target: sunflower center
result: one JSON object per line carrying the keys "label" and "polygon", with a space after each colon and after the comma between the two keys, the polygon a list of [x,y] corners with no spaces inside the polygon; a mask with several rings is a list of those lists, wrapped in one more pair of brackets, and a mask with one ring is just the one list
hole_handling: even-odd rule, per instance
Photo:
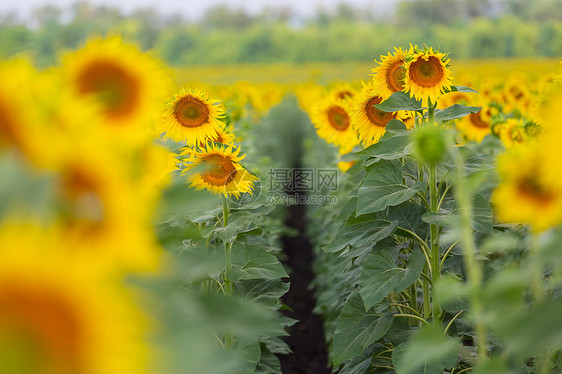
{"label": "sunflower center", "polygon": [[79,94],[83,94],[94,95],[98,101],[102,104],[105,112],[110,117],[120,117],[128,115],[138,108],[140,96],[140,89],[138,81],[128,72],[122,67],[110,61],[102,61],[93,61],[83,69],[80,74],[77,81]]}
{"label": "sunflower center", "polygon": [[373,125],[384,128],[388,122],[392,119],[397,118],[395,113],[381,111],[373,106],[379,104],[382,100],[382,98],[378,96],[374,96],[369,100],[365,106],[365,111],[369,120]]}
{"label": "sunflower center", "polygon": [[[18,365],[16,372],[27,372],[21,369],[30,369],[29,373],[42,372],[73,373],[82,372],[84,359],[83,354],[83,347],[85,340],[85,332],[73,306],[62,295],[46,290],[36,289],[27,285],[14,283],[10,284],[4,284],[0,289],[0,367],[4,368]],[[7,354],[10,352],[18,354],[15,355]]]}
{"label": "sunflower center", "polygon": [[348,113],[342,108],[338,106],[331,106],[328,111],[328,118],[330,125],[334,128],[339,131],[344,131],[350,126],[350,121]]}
{"label": "sunflower center", "polygon": [[65,197],[70,200],[69,208],[73,217],[83,219],[93,224],[101,223],[104,218],[104,205],[101,194],[102,194],[100,181],[96,179],[94,175],[79,167],[72,167],[66,172],[62,181],[62,187]]}
{"label": "sunflower center", "polygon": [[224,186],[228,184],[233,181],[236,175],[237,171],[232,161],[227,157],[220,155],[214,154],[216,155],[210,155],[203,158],[203,162],[209,167],[207,171],[203,173],[202,178],[208,183],[215,186]]}
{"label": "sunflower center", "polygon": [[15,125],[11,115],[8,110],[4,107],[3,103],[0,103],[0,145],[4,145],[14,143],[17,141],[17,134],[15,131]]}
{"label": "sunflower center", "polygon": [[437,86],[440,82],[444,75],[443,66],[441,60],[434,56],[429,56],[427,60],[421,57],[419,58],[410,65],[409,74],[411,80],[419,86],[431,88]]}
{"label": "sunflower center", "polygon": [[174,113],[177,120],[182,126],[190,128],[191,127],[198,127],[208,122],[209,120],[209,108],[200,100],[190,95],[188,95],[180,99],[176,104]]}
{"label": "sunflower center", "polygon": [[345,100],[348,99],[353,98],[353,92],[352,92],[348,90],[346,90],[339,92],[337,95],[338,98],[341,99]]}
{"label": "sunflower center", "polygon": [[403,61],[400,60],[395,62],[389,67],[387,71],[386,78],[387,84],[391,91],[394,92],[402,91],[404,88],[405,69],[403,67]]}
{"label": "sunflower center", "polygon": [[476,113],[470,113],[469,117],[470,121],[471,124],[475,127],[484,129],[485,128],[489,128],[489,127],[488,123],[484,121],[481,117],[481,111],[480,111]]}
{"label": "sunflower center", "polygon": [[517,182],[516,186],[520,194],[526,197],[536,201],[542,204],[547,204],[554,199],[554,194],[546,186],[542,185],[534,175],[527,175],[521,177]]}

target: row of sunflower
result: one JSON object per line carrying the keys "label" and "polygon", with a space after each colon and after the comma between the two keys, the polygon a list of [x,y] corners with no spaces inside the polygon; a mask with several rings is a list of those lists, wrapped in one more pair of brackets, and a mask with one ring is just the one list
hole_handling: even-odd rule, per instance
{"label": "row of sunflower", "polygon": [[[278,234],[264,235],[280,222],[265,218],[270,211],[264,204],[252,206],[252,212],[239,205],[231,208],[231,197],[251,196],[257,177],[241,166],[240,148],[234,145],[235,136],[222,104],[201,90],[182,87],[170,98],[174,83],[156,59],[115,37],[92,39],[81,49],[63,54],[59,66],[38,72],[25,57],[0,63],[0,197],[0,373],[100,373],[189,372],[229,373],[253,371],[280,372],[278,361],[272,352],[287,352],[286,345],[275,337],[283,333],[280,316],[276,314],[280,297],[289,287],[280,280],[287,275],[275,256]],[[222,197],[224,210],[211,193],[188,190],[187,183],[197,190],[204,189]],[[254,261],[250,270],[244,268],[246,261]],[[268,282],[256,291],[260,282]]]}
{"label": "row of sunflower", "polygon": [[[304,167],[328,167],[326,160],[346,162],[338,191],[332,192],[336,204],[310,207],[308,214],[311,226],[308,232],[315,246],[317,312],[325,318],[326,339],[330,342],[330,362],[338,373],[463,373],[554,373],[562,370],[562,341],[555,330],[560,329],[558,313],[562,304],[558,290],[562,283],[559,247],[562,219],[560,184],[560,121],[556,106],[561,100],[560,76],[547,75],[528,85],[516,73],[503,82],[496,77],[463,72],[461,79],[482,92],[453,84],[447,55],[428,48],[412,47],[406,51],[399,49],[383,58],[373,70],[373,80],[357,92],[352,84],[308,89],[322,105],[313,106],[303,88],[298,99],[318,131],[310,140]],[[328,142],[340,147],[339,156]]]}

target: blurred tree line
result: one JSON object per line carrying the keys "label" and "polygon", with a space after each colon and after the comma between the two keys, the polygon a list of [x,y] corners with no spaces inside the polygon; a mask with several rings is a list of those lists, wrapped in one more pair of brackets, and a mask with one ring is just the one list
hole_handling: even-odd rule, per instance
{"label": "blurred tree line", "polygon": [[400,0],[391,10],[361,9],[342,4],[331,10],[319,8],[314,16],[304,19],[298,16],[289,7],[267,8],[258,14],[250,14],[243,10],[222,6],[211,9],[197,21],[188,21],[177,15],[163,15],[152,9],[141,9],[126,15],[115,8],[78,3],[65,10],[50,6],[37,8],[28,20],[22,22],[13,14],[0,15],[0,57],[4,58],[20,53],[30,53],[40,67],[55,63],[57,54],[66,49],[77,47],[93,34],[120,33],[127,39],[137,42],[143,49],[152,51],[171,65],[218,63],[347,61],[369,61],[397,46],[407,47],[409,43],[427,44],[440,47],[443,51],[451,51],[454,58],[473,57],[562,56],[562,0]]}

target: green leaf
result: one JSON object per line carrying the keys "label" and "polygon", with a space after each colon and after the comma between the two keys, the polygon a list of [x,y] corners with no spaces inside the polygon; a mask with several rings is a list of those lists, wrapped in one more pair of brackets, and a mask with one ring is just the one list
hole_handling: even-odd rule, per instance
{"label": "green leaf", "polygon": [[474,93],[478,93],[478,92],[471,88],[466,86],[451,86],[450,90],[446,92],[457,92]]}
{"label": "green leaf", "polygon": [[[482,195],[476,194],[473,198],[473,214],[471,218],[471,226],[476,232],[487,233],[493,233],[493,212],[490,203]],[[458,210],[455,208],[452,212],[446,213],[440,213],[430,212],[426,213],[422,216],[422,220],[427,223],[445,227],[452,228],[456,232],[455,237],[460,233],[460,219]]]}
{"label": "green leaf", "polygon": [[381,240],[393,234],[397,227],[397,223],[384,220],[373,219],[375,220],[363,221],[350,225],[346,224],[338,231],[332,242],[323,248],[324,251],[333,253],[349,247],[355,248],[366,245],[372,247]]}
{"label": "green leaf", "polygon": [[357,208],[357,214],[363,214],[381,211],[390,206],[398,205],[410,199],[419,191],[423,190],[425,186],[424,182],[419,182],[410,187],[402,184],[402,173],[400,161],[381,161],[373,166],[367,175],[363,184],[358,191]]}
{"label": "green leaf", "polygon": [[389,293],[402,291],[408,287],[418,279],[425,263],[425,258],[423,254],[418,252],[411,255],[407,263],[406,268],[397,267],[393,258],[387,251],[380,251],[370,255],[363,266],[363,270],[361,274],[359,286],[360,290],[360,294],[367,310],[382,301]]}
{"label": "green leaf", "polygon": [[280,279],[270,279],[266,280],[262,279],[250,279],[246,280],[240,280],[236,282],[235,289],[235,294],[241,296],[246,299],[270,309],[275,309],[279,304],[280,299],[289,289],[289,283],[285,283]]}
{"label": "green leaf", "polygon": [[254,339],[238,339],[237,343],[233,350],[237,355],[239,359],[238,364],[238,373],[253,373],[256,366],[260,360],[261,356],[261,349],[259,341]]}
{"label": "green leaf", "polygon": [[477,113],[482,109],[481,107],[469,106],[465,106],[461,104],[455,104],[443,110],[437,110],[435,114],[435,121],[439,123],[456,119],[461,118],[472,113]]}
{"label": "green leaf", "polygon": [[387,112],[393,112],[401,110],[414,111],[423,110],[421,101],[415,99],[410,97],[410,95],[402,91],[398,91],[393,93],[388,99],[377,105],[375,105],[375,108]]}
{"label": "green leaf", "polygon": [[262,247],[256,246],[250,246],[239,243],[235,243],[232,249],[232,268],[229,274],[230,279],[235,282],[241,279],[273,279],[277,278],[288,277],[282,265],[276,257],[266,252]]}
{"label": "green leaf", "polygon": [[357,154],[361,155],[372,156],[367,162],[367,166],[379,160],[390,160],[402,158],[411,153],[411,143],[408,130],[405,125],[401,121],[393,119],[388,122],[386,126],[386,132],[378,142],[357,153]]}
{"label": "green leaf", "polygon": [[[400,231],[400,228],[406,229],[418,234],[423,239],[427,230],[427,224],[420,219],[426,212],[424,205],[411,203],[413,202],[408,201],[399,205],[388,208],[388,219],[392,221],[398,221]],[[397,234],[410,236],[409,234],[399,233]]]}
{"label": "green leaf", "polygon": [[432,325],[425,325],[415,333],[410,342],[404,343],[395,348],[392,354],[392,360],[397,374],[443,374],[443,369],[453,367],[457,361],[460,342],[448,336],[443,335],[440,327]]}
{"label": "green leaf", "polygon": [[341,362],[352,359],[363,353],[363,351],[383,336],[392,325],[393,317],[392,313],[388,312],[381,315],[377,314],[371,309],[366,312],[362,301],[359,295],[353,295],[346,303],[338,320],[338,324],[333,337],[333,346],[334,366],[338,366]]}

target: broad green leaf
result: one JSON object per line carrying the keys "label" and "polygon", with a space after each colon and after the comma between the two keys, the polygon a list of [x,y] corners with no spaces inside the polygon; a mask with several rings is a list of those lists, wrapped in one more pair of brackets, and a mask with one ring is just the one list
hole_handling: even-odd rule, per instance
{"label": "broad green leaf", "polygon": [[247,280],[240,280],[236,282],[235,289],[236,295],[239,295],[246,299],[258,304],[262,305],[267,308],[274,309],[279,305],[279,300],[289,289],[289,283],[285,283],[280,279],[249,279]]}
{"label": "broad green leaf", "polygon": [[444,369],[452,368],[457,361],[460,342],[448,336],[443,335],[440,327],[432,325],[425,325],[415,333],[410,342],[404,343],[395,348],[392,354],[392,360],[397,374],[442,374]]}
{"label": "broad green leaf", "polygon": [[367,245],[371,247],[381,240],[393,234],[397,226],[397,222],[389,222],[385,220],[372,220],[368,221],[362,221],[356,224],[348,225],[344,225],[337,233],[333,241],[322,249],[325,251],[333,253],[349,247],[357,247]]}
{"label": "broad green leaf", "polygon": [[381,159],[389,160],[402,158],[411,153],[411,143],[408,131],[406,127],[401,121],[393,119],[386,126],[386,131],[382,138],[378,142],[359,152],[356,154],[371,156],[367,163],[369,165]]}
{"label": "broad green leaf", "polygon": [[[422,205],[413,203],[408,201],[399,205],[388,208],[388,219],[392,221],[397,221],[399,225],[399,229],[403,228],[418,234],[421,238],[425,237],[427,230],[427,224],[420,219],[426,212],[426,208]],[[399,231],[398,235],[402,235]]]}
{"label": "broad green leaf", "polygon": [[393,93],[388,99],[377,105],[375,105],[375,108],[387,112],[393,112],[401,110],[413,111],[417,111],[423,109],[421,101],[415,99],[410,97],[410,95],[402,91],[398,91]]}
{"label": "broad green leaf", "polygon": [[282,374],[282,371],[279,359],[276,355],[271,352],[266,348],[262,346],[260,361],[257,366],[255,373],[260,374]]}
{"label": "broad green leaf", "polygon": [[237,354],[238,358],[238,373],[253,373],[256,366],[260,360],[261,356],[261,349],[259,341],[256,339],[238,339],[233,351]]}
{"label": "broad green leaf", "polygon": [[266,252],[262,247],[245,245],[241,243],[236,243],[232,249],[232,268],[229,274],[230,279],[235,282],[241,279],[273,279],[277,278],[288,277],[282,265],[276,257]]}
{"label": "broad green leaf", "polygon": [[472,113],[477,113],[482,109],[481,107],[469,106],[465,106],[461,104],[455,104],[443,110],[437,110],[435,114],[435,120],[439,123],[456,119],[461,118]]}
{"label": "broad green leaf", "polygon": [[402,174],[400,162],[396,161],[385,161],[383,160],[373,166],[367,175],[363,184],[359,189],[357,203],[357,214],[363,214],[381,211],[390,206],[398,205],[410,199],[419,191],[423,190],[426,185],[422,182],[418,182],[410,187],[402,184]]}
{"label": "broad green leaf", "polygon": [[360,294],[367,310],[382,301],[389,293],[402,291],[413,283],[420,275],[425,263],[425,256],[421,253],[415,253],[410,256],[405,269],[396,266],[395,262],[391,255],[385,251],[379,251],[369,256],[363,267],[359,284]]}
{"label": "broad green leaf", "polygon": [[335,366],[338,366],[341,362],[352,359],[363,353],[363,351],[383,336],[391,326],[393,319],[392,313],[388,312],[381,315],[377,314],[371,309],[366,311],[362,301],[359,295],[353,295],[346,303],[338,320],[338,324],[333,337],[333,353]]}
{"label": "broad green leaf", "polygon": [[474,93],[478,93],[478,92],[471,88],[466,86],[451,86],[450,90],[446,92],[457,92]]}
{"label": "broad green leaf", "polygon": [[[487,233],[493,233],[493,212],[488,200],[481,195],[477,194],[473,196],[473,214],[471,218],[471,226],[476,232]],[[422,216],[422,220],[427,223],[450,228],[459,232],[460,234],[460,219],[458,210],[454,209],[452,212],[446,213],[442,213],[428,212]]]}

